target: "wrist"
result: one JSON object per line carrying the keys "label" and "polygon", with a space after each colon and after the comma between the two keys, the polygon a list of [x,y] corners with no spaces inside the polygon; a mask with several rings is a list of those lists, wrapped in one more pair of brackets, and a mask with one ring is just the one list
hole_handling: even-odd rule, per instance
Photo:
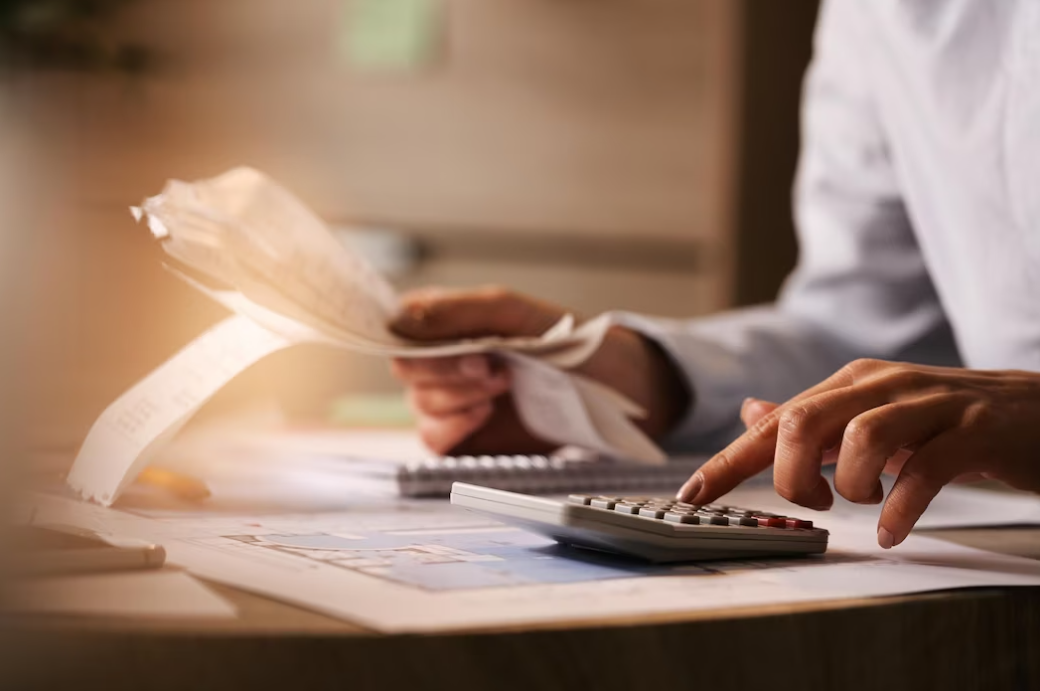
{"label": "wrist", "polygon": [[647,353],[649,386],[653,395],[651,403],[648,407],[647,432],[655,439],[659,439],[671,433],[689,413],[694,402],[694,394],[684,373],[667,352],[656,341],[636,333]]}
{"label": "wrist", "polygon": [[579,371],[583,374],[613,388],[645,409],[646,417],[636,422],[646,434],[656,440],[671,432],[689,411],[693,397],[683,372],[657,343],[636,331],[615,325],[608,332],[600,349]]}

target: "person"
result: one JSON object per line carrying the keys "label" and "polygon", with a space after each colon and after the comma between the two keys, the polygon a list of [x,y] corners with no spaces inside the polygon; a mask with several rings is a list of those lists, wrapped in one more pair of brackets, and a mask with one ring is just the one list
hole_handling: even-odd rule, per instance
{"label": "person", "polygon": [[[900,543],[940,489],[951,481],[984,477],[1032,491],[1040,491],[1040,5],[1030,0],[921,2],[826,1],[822,7],[803,95],[803,138],[794,198],[800,257],[776,304],[682,322],[625,314],[581,372],[621,391],[649,411],[642,428],[669,450],[722,448],[679,491],[685,501],[708,503],[772,464],[776,492],[798,505],[823,510],[833,503],[832,487],[821,475],[821,465],[834,462],[833,490],[854,503],[881,504],[877,542],[886,549]],[[394,362],[395,374],[406,383],[424,441],[440,452],[537,451],[546,445],[523,431],[509,402],[509,371],[483,355],[456,359]],[[566,310],[498,288],[469,291],[424,290],[409,296],[393,328],[413,339],[539,334]],[[879,479],[884,471],[897,475],[886,499]]]}

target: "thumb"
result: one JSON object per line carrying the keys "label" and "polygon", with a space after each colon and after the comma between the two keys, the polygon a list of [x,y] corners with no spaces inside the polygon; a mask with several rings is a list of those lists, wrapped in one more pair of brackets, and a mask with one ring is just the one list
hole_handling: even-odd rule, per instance
{"label": "thumb", "polygon": [[740,413],[740,417],[745,426],[749,428],[755,424],[762,418],[780,406],[778,404],[750,397],[745,399],[742,405]]}
{"label": "thumb", "polygon": [[537,336],[542,334],[567,313],[561,308],[499,287],[485,287],[471,290],[452,290],[429,288],[410,293],[402,297],[400,310],[390,322],[391,330],[402,337],[423,341],[432,341],[495,336]]}

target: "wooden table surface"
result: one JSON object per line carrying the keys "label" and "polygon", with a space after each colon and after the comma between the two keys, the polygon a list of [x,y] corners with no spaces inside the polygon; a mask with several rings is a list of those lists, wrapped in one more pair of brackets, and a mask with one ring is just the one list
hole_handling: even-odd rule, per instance
{"label": "wooden table surface", "polygon": [[[280,689],[569,689],[744,688],[795,689],[1040,689],[1040,588],[978,589],[897,597],[688,613],[614,621],[436,635],[381,635],[354,625],[214,583],[213,588],[240,608],[240,619],[207,623],[86,619],[19,620],[6,629],[8,667],[22,670],[10,688],[43,689]],[[930,531],[931,535],[969,546],[1040,559],[1040,527]]]}

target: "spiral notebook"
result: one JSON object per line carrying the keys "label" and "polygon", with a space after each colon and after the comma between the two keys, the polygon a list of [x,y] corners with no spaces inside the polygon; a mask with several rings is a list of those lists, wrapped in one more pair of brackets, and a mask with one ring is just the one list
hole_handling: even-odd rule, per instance
{"label": "spiral notebook", "polygon": [[573,492],[618,493],[629,494],[657,490],[676,491],[702,463],[704,459],[673,460],[659,467],[610,459],[587,459],[532,455],[434,457],[391,464],[354,457],[344,457],[340,462],[339,474],[349,473],[356,478],[358,489],[391,493],[407,497],[445,497],[450,494],[452,483],[458,481],[511,491],[534,494],[552,494]]}
{"label": "spiral notebook", "polygon": [[[431,455],[413,433],[382,430],[294,431],[251,436],[245,443],[241,438],[234,443],[234,455],[244,457],[254,469],[264,460],[299,469],[306,469],[334,479],[348,491],[407,497],[448,497],[455,481],[532,494],[551,494],[575,492],[675,492],[706,459],[699,457],[682,457],[661,465],[649,465],[597,456],[567,448],[555,456],[514,455],[439,457]],[[226,460],[231,449],[223,447],[222,459]]]}

